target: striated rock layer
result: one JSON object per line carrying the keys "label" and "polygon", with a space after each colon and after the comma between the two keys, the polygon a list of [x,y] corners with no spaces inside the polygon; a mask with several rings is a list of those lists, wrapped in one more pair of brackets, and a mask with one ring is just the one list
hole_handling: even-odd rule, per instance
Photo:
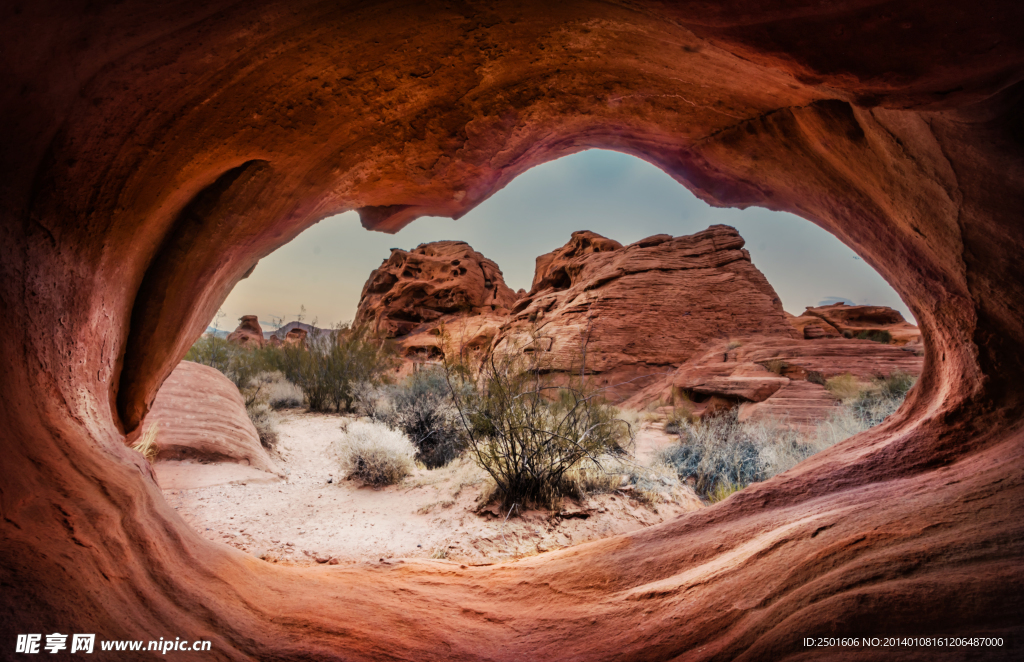
{"label": "striated rock layer", "polygon": [[543,362],[549,370],[577,373],[585,359],[587,373],[595,373],[610,400],[621,401],[691,357],[707,340],[755,333],[786,338],[796,337],[773,288],[753,264],[736,229],[719,225],[687,237],[653,236],[625,247],[592,232],[576,232],[565,246],[538,259],[532,292],[515,304],[513,314],[493,343],[496,353],[529,346],[544,352]]}
{"label": "striated rock layer", "polygon": [[143,425],[143,433],[154,425],[157,429],[158,460],[197,460],[207,462],[234,462],[252,466],[263,471],[275,473],[277,469],[260,442],[257,432],[246,412],[243,399],[236,386],[216,369],[187,361],[181,361],[158,391],[152,408]]}
{"label": "striated rock layer", "polygon": [[[1024,632],[1024,271],[1020,211],[1024,206],[1024,42],[1024,4],[943,0],[870,3],[662,2],[385,2],[128,0],[116,4],[10,5],[1,12],[0,299],[11,332],[0,346],[0,507],[0,618],[9,643],[17,633],[92,632],[113,640],[184,636],[213,642],[203,659],[446,659],[709,660],[1017,657]],[[305,569],[279,567],[201,538],[166,504],[138,454],[128,448],[162,385],[237,281],[262,257],[329,214],[358,208],[366,227],[393,232],[420,215],[460,216],[533,165],[598,146],[644,157],[709,203],[793,211],[839,237],[893,285],[915,314],[927,353],[921,378],[902,410],[883,424],[710,508],[643,531],[496,566],[468,567],[429,561]],[[932,636],[1003,636],[1003,648],[893,650],[804,647],[803,637]]]}
{"label": "striated rock layer", "polygon": [[803,315],[798,319],[809,317],[818,319],[830,326],[840,335],[847,337],[883,332],[890,333],[892,344],[903,345],[920,341],[920,333],[917,327],[908,323],[898,311],[884,306],[853,306],[839,303],[820,307],[808,307]]}

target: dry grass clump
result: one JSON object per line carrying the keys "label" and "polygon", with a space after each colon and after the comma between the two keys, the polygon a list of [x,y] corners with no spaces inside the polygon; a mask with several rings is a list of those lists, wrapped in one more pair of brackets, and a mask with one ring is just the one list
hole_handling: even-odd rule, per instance
{"label": "dry grass clump", "polygon": [[140,453],[147,461],[151,463],[155,461],[159,453],[160,448],[157,442],[158,428],[158,424],[154,424],[145,430],[140,438],[136,443],[132,445],[132,449]]}
{"label": "dry grass clump", "polygon": [[825,388],[833,395],[845,403],[853,400],[860,396],[866,386],[849,373],[845,373],[825,380]]}
{"label": "dry grass clump", "polygon": [[289,408],[298,408],[304,406],[304,396],[302,391],[298,386],[287,380],[284,374],[278,371],[260,373],[255,380],[262,384],[262,389],[265,393],[265,401],[274,410]]}
{"label": "dry grass clump", "polygon": [[353,421],[347,425],[341,438],[335,442],[335,450],[341,470],[350,478],[357,478],[371,485],[380,486],[398,483],[412,472],[415,466],[414,459],[417,450],[404,434],[379,423],[363,421]]}
{"label": "dry grass clump", "polygon": [[770,372],[781,375],[788,365],[783,359],[773,358],[761,364]]}
{"label": "dry grass clump", "polygon": [[275,449],[279,439],[279,434],[276,417],[268,404],[257,401],[250,404],[246,407],[246,411],[257,432],[261,445],[266,449],[271,450]]}

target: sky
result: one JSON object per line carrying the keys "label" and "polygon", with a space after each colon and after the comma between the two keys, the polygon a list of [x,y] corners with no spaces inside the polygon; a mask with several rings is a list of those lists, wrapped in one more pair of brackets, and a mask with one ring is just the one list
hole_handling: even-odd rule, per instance
{"label": "sky", "polygon": [[859,304],[887,305],[900,311],[909,322],[914,318],[893,289],[868,265],[832,235],[799,216],[759,208],[725,209],[710,207],[656,167],[630,155],[604,150],[589,150],[532,168],[457,221],[438,217],[422,217],[394,235],[364,230],[355,211],[326,218],[259,262],[252,275],[236,284],[213,323],[222,330],[233,329],[242,315],[257,314],[265,331],[274,329],[273,319],[294,320],[304,306],[305,320],[323,326],[353,320],[361,290],[371,271],[389,257],[392,246],[409,250],[421,243],[449,239],[465,241],[499,266],[512,290],[531,288],[536,257],[564,245],[574,230],[589,230],[627,244],[655,234],[688,235],[718,223],[735,227],[745,239],[753,261],[774,287],[787,311],[798,316],[806,307],[842,301]]}

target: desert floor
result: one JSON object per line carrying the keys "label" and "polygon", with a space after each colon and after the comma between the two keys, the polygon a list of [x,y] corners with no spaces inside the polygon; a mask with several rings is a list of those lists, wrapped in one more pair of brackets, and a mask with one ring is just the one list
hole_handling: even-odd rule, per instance
{"label": "desert floor", "polygon": [[[488,564],[540,553],[654,525],[702,506],[694,493],[666,473],[657,503],[641,503],[626,489],[591,496],[582,503],[566,499],[558,511],[528,511],[520,517],[507,518],[494,507],[478,512],[477,504],[490,479],[467,456],[439,470],[420,469],[397,485],[376,489],[342,477],[333,454],[333,443],[342,436],[342,416],[290,411],[280,412],[280,438],[276,460],[284,478],[236,464],[205,464],[189,462],[159,462],[155,469],[167,500],[202,536],[234,546],[268,561],[301,564],[379,562],[419,556],[469,564]],[[656,450],[673,442],[656,424],[644,423],[637,434],[634,452],[638,465],[649,465]]]}

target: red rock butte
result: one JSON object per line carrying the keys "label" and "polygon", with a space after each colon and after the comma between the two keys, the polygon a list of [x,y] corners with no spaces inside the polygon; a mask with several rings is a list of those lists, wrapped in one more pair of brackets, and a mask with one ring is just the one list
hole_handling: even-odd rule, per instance
{"label": "red rock butte", "polygon": [[[1024,629],[1024,274],[1020,211],[1024,206],[1024,4],[1017,2],[658,2],[325,2],[309,0],[193,3],[131,0],[115,4],[8,4],[2,11],[0,298],[11,332],[0,348],[3,540],[0,546],[4,646],[18,633],[93,632],[106,639],[208,638],[214,659],[694,660],[964,658],[964,649],[805,648],[805,636],[999,636],[1006,645],[972,652],[988,659],[1018,657]],[[864,258],[902,295],[920,324],[926,356],[923,375],[902,410],[882,424],[705,510],[648,529],[502,565],[471,567],[424,561],[303,569],[276,566],[200,537],[167,505],[140,455],[130,449],[156,393],[238,280],[261,258],[325,216],[355,208],[369,229],[393,231],[423,215],[460,216],[533,165],[588,148],[616,149],[649,160],[710,204],[791,211],[829,231]]]}

